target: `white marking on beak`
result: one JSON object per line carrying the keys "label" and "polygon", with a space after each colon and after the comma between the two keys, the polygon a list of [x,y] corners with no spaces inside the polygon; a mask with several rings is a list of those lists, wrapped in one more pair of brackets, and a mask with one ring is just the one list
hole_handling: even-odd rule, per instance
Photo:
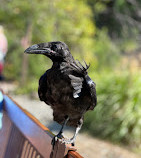
{"label": "white marking on beak", "polygon": [[37,49],[39,46],[36,44],[33,45],[29,48],[33,49]]}

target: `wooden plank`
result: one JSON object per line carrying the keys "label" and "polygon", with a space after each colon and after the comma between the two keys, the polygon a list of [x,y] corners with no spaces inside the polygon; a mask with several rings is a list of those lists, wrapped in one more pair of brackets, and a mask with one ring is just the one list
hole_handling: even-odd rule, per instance
{"label": "wooden plank", "polygon": [[85,158],[83,157],[78,153],[75,151],[69,151],[67,157],[68,158]]}
{"label": "wooden plank", "polygon": [[[61,140],[58,139],[56,143],[55,141],[54,149],[52,151],[51,157],[49,158],[64,158],[65,150],[65,146],[66,148],[65,143],[62,143]],[[58,153],[58,151],[59,151],[59,152]]]}
{"label": "wooden plank", "polygon": [[5,158],[20,158],[22,150],[23,150],[23,146],[24,142],[26,139],[22,134],[13,123],[12,126],[8,141],[5,152],[4,157]]}
{"label": "wooden plank", "polygon": [[10,119],[27,139],[31,142],[34,147],[41,153],[44,158],[48,158],[50,157],[51,149],[52,151],[51,141],[53,137],[47,130],[46,132],[38,125],[40,124],[35,124],[37,123],[33,121],[34,120],[34,116],[33,119],[33,120],[30,119],[31,116],[29,117],[23,112],[21,108],[14,103],[10,98],[5,95],[4,96],[4,108],[6,112],[6,113]]}
{"label": "wooden plank", "polygon": [[4,155],[7,145],[10,133],[12,125],[12,123],[5,113],[6,112],[3,112],[2,125],[3,123],[2,129],[0,131],[0,158],[3,158],[4,156]]}
{"label": "wooden plank", "polygon": [[10,96],[6,95],[5,96],[7,97],[17,106],[31,119],[32,120],[41,128],[46,131],[47,131],[52,135],[54,135],[47,127],[40,123],[41,122],[30,113],[19,105],[16,101],[13,100]]}

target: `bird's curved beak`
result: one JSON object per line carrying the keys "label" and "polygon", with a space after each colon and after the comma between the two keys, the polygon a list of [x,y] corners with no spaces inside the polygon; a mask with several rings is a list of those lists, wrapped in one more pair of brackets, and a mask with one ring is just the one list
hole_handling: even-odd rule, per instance
{"label": "bird's curved beak", "polygon": [[31,54],[38,54],[51,55],[49,54],[53,51],[48,47],[46,46],[45,48],[45,44],[48,44],[46,43],[42,43],[40,44],[35,44],[31,46],[24,51],[24,53]]}

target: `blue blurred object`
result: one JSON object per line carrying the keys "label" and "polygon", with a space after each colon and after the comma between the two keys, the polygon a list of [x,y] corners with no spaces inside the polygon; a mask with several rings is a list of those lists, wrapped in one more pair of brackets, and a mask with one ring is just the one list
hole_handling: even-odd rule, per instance
{"label": "blue blurred object", "polygon": [[0,92],[0,130],[2,127],[2,119],[3,115],[2,111],[3,105],[3,95],[1,91]]}

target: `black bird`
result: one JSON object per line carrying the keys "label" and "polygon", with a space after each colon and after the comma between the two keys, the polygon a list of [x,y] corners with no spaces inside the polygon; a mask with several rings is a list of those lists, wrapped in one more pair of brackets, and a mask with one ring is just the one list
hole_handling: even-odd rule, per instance
{"label": "black bird", "polygon": [[42,43],[33,45],[25,50],[25,53],[32,54],[42,54],[50,58],[53,63],[52,67],[43,74],[40,79],[39,82],[38,94],[41,101],[43,101],[47,104],[50,105],[53,110],[53,115],[55,121],[62,125],[60,132],[54,137],[54,142],[58,138],[63,138],[63,129],[66,124],[70,126],[76,127],[76,131],[73,137],[69,140],[65,140],[66,143],[70,143],[74,144],[77,134],[81,128],[83,121],[84,114],[89,110],[93,110],[97,103],[96,90],[96,85],[91,79],[88,75],[87,70],[90,67],[85,63],[84,67],[79,61],[74,59],[70,52],[68,47],[65,43],[58,41],[54,42]]}

